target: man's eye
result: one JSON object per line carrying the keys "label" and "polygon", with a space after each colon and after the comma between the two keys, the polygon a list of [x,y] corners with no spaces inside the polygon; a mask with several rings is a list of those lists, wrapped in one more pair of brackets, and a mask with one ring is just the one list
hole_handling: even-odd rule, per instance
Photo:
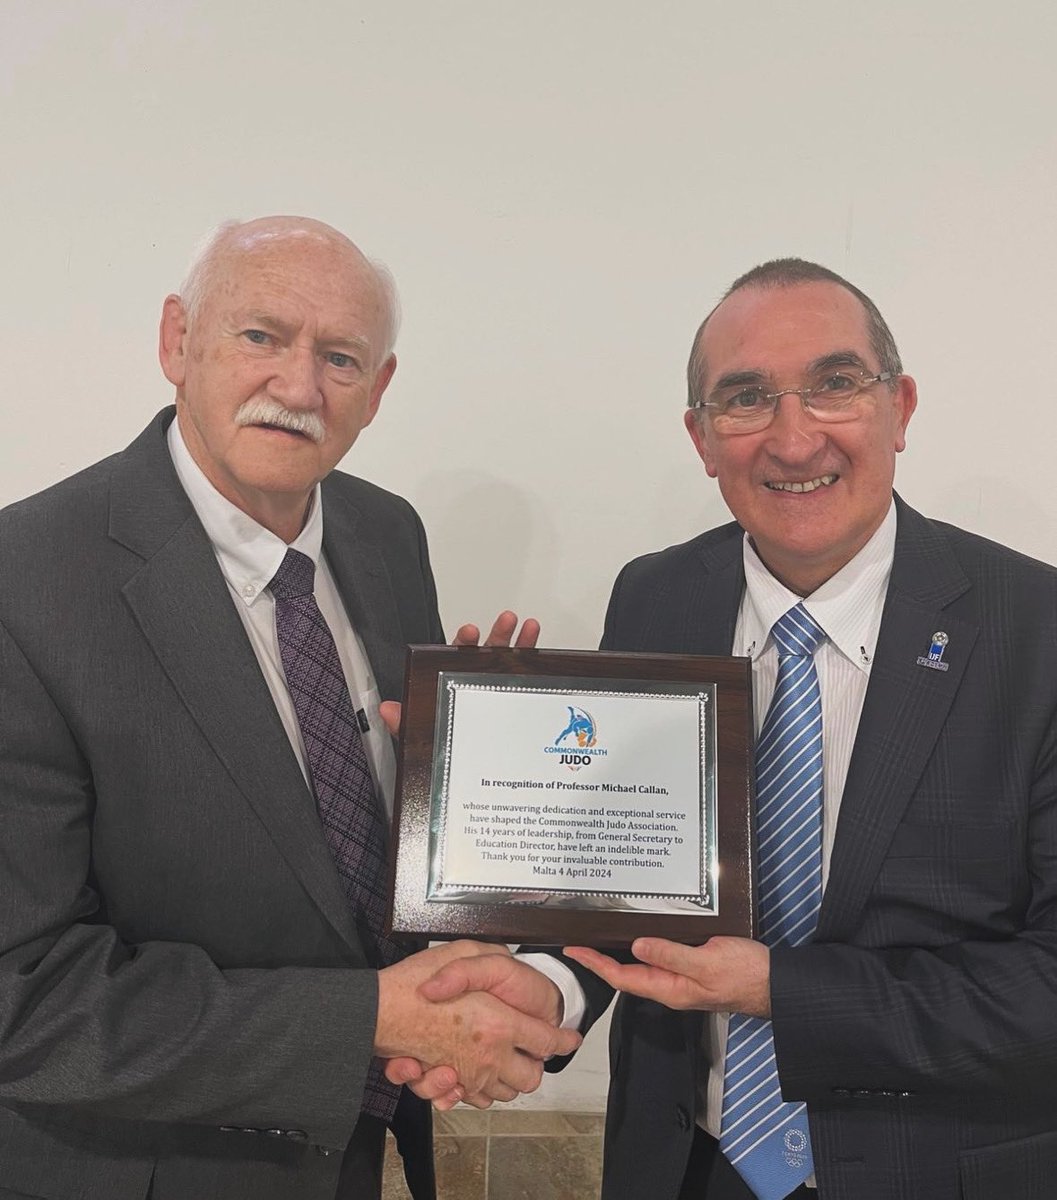
{"label": "man's eye", "polygon": [[329,364],[340,369],[348,369],[356,366],[357,362],[353,357],[347,354],[339,352],[332,352],[326,355]]}
{"label": "man's eye", "polygon": [[853,393],[858,387],[858,380],[847,373],[834,373],[825,377],[812,389],[815,393],[823,395],[845,395]]}
{"label": "man's eye", "polygon": [[723,406],[725,410],[735,412],[755,409],[763,406],[765,402],[765,394],[762,388],[742,388],[727,397]]}
{"label": "man's eye", "polygon": [[270,339],[268,334],[263,331],[256,329],[250,329],[243,332],[243,336],[250,342],[256,345],[265,345],[269,343]]}

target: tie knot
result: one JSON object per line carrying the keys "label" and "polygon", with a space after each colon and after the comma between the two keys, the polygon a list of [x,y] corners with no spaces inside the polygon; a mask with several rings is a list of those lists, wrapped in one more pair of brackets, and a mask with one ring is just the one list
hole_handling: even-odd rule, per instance
{"label": "tie knot", "polygon": [[821,627],[812,619],[802,604],[798,604],[776,621],[771,631],[779,653],[779,658],[812,656],[826,636]]}
{"label": "tie knot", "polygon": [[278,570],[268,585],[269,589],[276,598],[284,600],[292,600],[299,597],[312,594],[314,587],[315,564],[309,556],[292,549],[288,549]]}

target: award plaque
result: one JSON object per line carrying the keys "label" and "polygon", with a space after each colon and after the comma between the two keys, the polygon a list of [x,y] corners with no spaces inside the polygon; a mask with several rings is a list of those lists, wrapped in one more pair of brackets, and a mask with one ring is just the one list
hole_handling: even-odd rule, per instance
{"label": "award plaque", "polygon": [[646,933],[697,945],[715,934],[755,936],[751,676],[749,659],[503,648],[411,646],[408,655],[394,820],[391,923],[392,934],[560,945],[624,946]]}

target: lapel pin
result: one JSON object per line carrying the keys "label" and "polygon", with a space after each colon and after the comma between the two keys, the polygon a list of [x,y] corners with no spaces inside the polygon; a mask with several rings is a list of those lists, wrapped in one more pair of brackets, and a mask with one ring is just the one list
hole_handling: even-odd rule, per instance
{"label": "lapel pin", "polygon": [[916,661],[917,665],[945,672],[949,670],[949,664],[943,661],[943,655],[949,641],[947,633],[942,631],[938,631],[933,634],[927,656],[919,656]]}

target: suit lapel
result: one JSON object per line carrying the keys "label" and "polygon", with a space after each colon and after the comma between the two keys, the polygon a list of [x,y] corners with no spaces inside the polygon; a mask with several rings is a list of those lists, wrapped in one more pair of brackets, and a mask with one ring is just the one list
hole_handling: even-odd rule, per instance
{"label": "suit lapel", "polygon": [[388,570],[371,528],[358,508],[334,487],[324,480],[324,550],[354,630],[361,639],[382,698],[400,697],[402,689],[405,638],[400,624],[397,604]]}
{"label": "suit lapel", "polygon": [[690,623],[683,633],[681,643],[689,654],[729,656],[732,652],[733,641],[744,585],[743,545],[744,533],[740,527],[731,525],[729,536],[717,544],[703,547],[700,554],[704,570],[695,577],[692,586],[693,590],[688,607]]}
{"label": "suit lapel", "polygon": [[172,684],[216,754],[314,903],[349,945],[360,949],[360,940],[320,826],[315,807],[253,651],[216,562],[211,545],[177,479],[165,443],[165,413],[127,451],[112,476],[110,536],[145,559],[142,567],[128,579],[122,590],[135,619]]}
{"label": "suit lapel", "polygon": [[[937,741],[961,681],[979,628],[944,611],[971,586],[939,529],[898,501],[898,524],[895,557],[874,660],[840,808],[829,878],[819,917],[818,940],[843,940],[852,934],[892,838]],[[916,660],[927,656],[934,632],[944,631],[950,636],[945,671],[924,667]]]}

